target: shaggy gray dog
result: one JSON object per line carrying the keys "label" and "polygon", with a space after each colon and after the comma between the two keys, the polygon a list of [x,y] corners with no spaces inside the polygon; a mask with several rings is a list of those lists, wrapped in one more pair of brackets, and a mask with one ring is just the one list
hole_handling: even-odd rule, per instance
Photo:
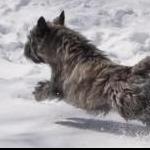
{"label": "shaggy gray dog", "polygon": [[89,112],[99,113],[102,112],[106,114],[112,110],[118,111],[122,117],[128,120],[137,119],[142,121],[148,125],[150,124],[150,57],[148,57],[135,66],[133,67],[122,66],[114,63],[105,55],[104,55],[102,51],[98,49],[92,44],[84,37],[78,33],[70,29],[65,26],[65,15],[64,10],[60,16],[56,18],[53,22],[48,22],[42,17],[38,20],[37,25],[33,28],[28,37],[28,40],[25,47],[25,56],[31,60],[36,63],[41,63],[48,64],[52,69],[52,74],[51,81],[43,82],[38,83],[38,85],[34,93],[36,100],[40,101],[49,98],[58,98],[63,99],[67,102],[77,107],[85,110]]}

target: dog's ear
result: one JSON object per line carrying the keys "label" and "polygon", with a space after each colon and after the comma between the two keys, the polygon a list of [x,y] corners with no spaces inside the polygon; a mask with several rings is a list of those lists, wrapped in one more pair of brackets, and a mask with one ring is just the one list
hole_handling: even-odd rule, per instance
{"label": "dog's ear", "polygon": [[37,26],[39,30],[44,32],[45,31],[48,29],[48,26],[46,21],[44,17],[40,17],[37,23]]}
{"label": "dog's ear", "polygon": [[54,24],[57,25],[59,25],[64,26],[65,24],[65,11],[62,11],[60,15],[61,16],[59,16],[54,20]]}

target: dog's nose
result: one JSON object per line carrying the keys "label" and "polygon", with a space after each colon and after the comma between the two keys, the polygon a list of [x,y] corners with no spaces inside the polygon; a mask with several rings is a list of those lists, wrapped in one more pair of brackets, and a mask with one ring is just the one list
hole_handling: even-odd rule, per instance
{"label": "dog's nose", "polygon": [[30,46],[27,42],[25,45],[24,55],[27,57],[30,57],[31,52],[30,47]]}

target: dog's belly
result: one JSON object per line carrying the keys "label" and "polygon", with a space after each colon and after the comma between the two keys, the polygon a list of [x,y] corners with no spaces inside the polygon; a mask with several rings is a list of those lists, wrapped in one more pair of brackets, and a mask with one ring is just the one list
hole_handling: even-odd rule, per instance
{"label": "dog's belly", "polygon": [[111,103],[108,99],[107,97],[103,96],[102,92],[103,88],[103,85],[99,85],[98,89],[97,86],[94,85],[94,81],[87,79],[78,83],[74,81],[66,83],[65,87],[65,101],[70,104],[74,105],[75,107],[83,109],[90,112],[101,112],[108,113],[110,111],[112,103],[111,105]]}

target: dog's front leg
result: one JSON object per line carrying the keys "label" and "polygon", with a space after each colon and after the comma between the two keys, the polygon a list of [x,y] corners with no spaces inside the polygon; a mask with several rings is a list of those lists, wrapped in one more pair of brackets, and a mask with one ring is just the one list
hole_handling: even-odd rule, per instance
{"label": "dog's front leg", "polygon": [[50,81],[47,81],[43,82],[39,82],[33,93],[35,97],[36,100],[38,101],[42,101],[48,99],[54,99],[56,98],[61,99],[63,98],[63,94],[62,93],[56,85],[58,84],[55,83]]}

